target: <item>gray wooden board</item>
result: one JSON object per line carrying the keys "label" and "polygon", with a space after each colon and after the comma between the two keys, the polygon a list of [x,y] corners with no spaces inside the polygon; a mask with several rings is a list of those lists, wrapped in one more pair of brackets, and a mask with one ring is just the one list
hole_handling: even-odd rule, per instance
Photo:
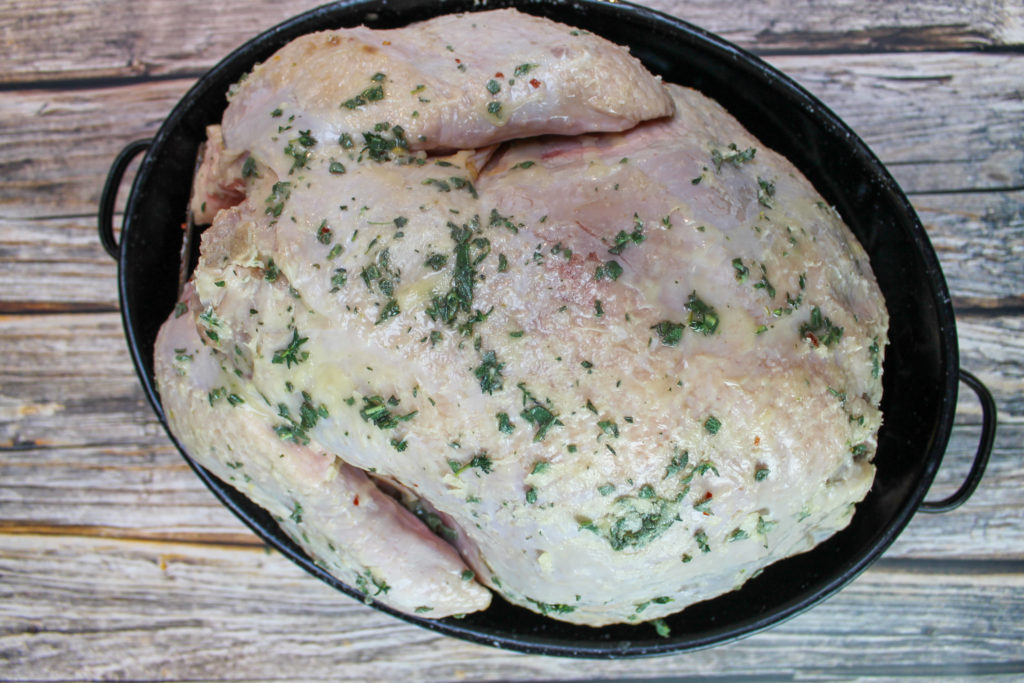
{"label": "gray wooden board", "polygon": [[[957,310],[961,363],[984,380],[998,400],[1001,424],[988,473],[973,498],[959,510],[941,515],[918,514],[880,561],[835,597],[794,620],[735,644],[691,654],[628,662],[586,662],[512,654],[439,636],[379,613],[314,580],[262,544],[212,497],[173,449],[143,395],[127,354],[117,308],[116,267],[95,240],[95,207],[108,165],[126,141],[151,135],[195,78],[252,35],[318,2],[67,0],[9,0],[0,20],[6,62],[0,78],[0,505],[0,679],[7,680],[558,680],[1024,680],[1024,256],[1024,3],[1006,0],[896,2],[653,0],[648,4],[704,26],[768,58],[836,111],[880,157],[910,196],[938,253]],[[935,499],[954,490],[969,466],[979,435],[979,406],[965,387],[945,459],[929,497]]]}

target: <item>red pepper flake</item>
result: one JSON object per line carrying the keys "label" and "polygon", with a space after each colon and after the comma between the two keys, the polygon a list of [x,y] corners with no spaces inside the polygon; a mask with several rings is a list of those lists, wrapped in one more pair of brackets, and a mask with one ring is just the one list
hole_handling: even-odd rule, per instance
{"label": "red pepper flake", "polygon": [[819,341],[813,333],[809,331],[805,333],[805,337],[809,339],[812,343],[815,348],[819,348]]}
{"label": "red pepper flake", "polygon": [[502,72],[496,72],[495,74],[495,78],[503,78],[504,76]]}
{"label": "red pepper flake", "polygon": [[360,496],[356,495],[353,500],[353,505],[355,506],[359,506],[359,497]]}
{"label": "red pepper flake", "polygon": [[534,78],[529,81],[529,82],[531,86],[535,88],[539,88],[541,84],[541,82],[535,78]]}
{"label": "red pepper flake", "polygon": [[455,62],[457,63],[461,63],[461,59],[457,58],[455,58]]}
{"label": "red pepper flake", "polygon": [[759,436],[755,436],[754,441],[754,446],[758,446],[760,443],[760,438]]}

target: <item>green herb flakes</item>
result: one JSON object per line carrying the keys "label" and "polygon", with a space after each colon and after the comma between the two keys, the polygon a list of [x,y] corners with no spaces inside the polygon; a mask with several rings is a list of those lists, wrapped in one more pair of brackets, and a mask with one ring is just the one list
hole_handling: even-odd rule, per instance
{"label": "green herb flakes", "polygon": [[483,393],[493,394],[495,390],[503,389],[502,374],[501,370],[505,367],[505,363],[499,363],[496,354],[495,350],[487,350],[482,352],[481,357],[481,364],[474,369],[474,374],[478,380]]}
{"label": "green herb flakes", "polygon": [[827,347],[831,347],[839,342],[843,334],[843,328],[834,325],[830,319],[823,316],[819,307],[816,306],[812,308],[809,320],[801,325],[799,330],[801,338],[810,340],[815,347],[821,344]]}
{"label": "green herb flakes", "polygon": [[729,164],[736,167],[753,160],[756,154],[756,149],[752,147],[745,150],[739,150],[738,146],[734,143],[730,143],[724,152],[716,148],[712,150],[711,155],[712,164],[714,164],[716,173],[720,172],[721,168],[724,164]]}
{"label": "green herb flakes", "polygon": [[505,412],[496,413],[496,417],[498,426],[498,431],[504,434],[512,434],[515,429],[515,425],[511,421],[508,414]]}
{"label": "green herb flakes", "polygon": [[487,455],[485,451],[482,451],[475,455],[466,463],[460,463],[454,460],[448,460],[448,463],[453,473],[457,476],[467,469],[477,469],[484,474],[488,474],[492,471],[493,463]]}
{"label": "green herb flakes", "polygon": [[299,337],[297,330],[293,328],[293,335],[291,340],[286,347],[275,352],[272,358],[272,363],[277,364],[284,364],[289,368],[294,364],[298,364],[306,360],[310,353],[299,349],[309,339],[305,337]]}
{"label": "green herb flakes", "polygon": [[689,312],[689,328],[706,336],[712,335],[717,329],[719,323],[719,319],[715,309],[698,298],[695,292],[692,292],[685,306]]}
{"label": "green herb flakes", "polygon": [[595,280],[609,279],[615,282],[623,272],[623,268],[614,260],[610,260],[601,265],[596,267],[594,276]]}
{"label": "green herb flakes", "polygon": [[662,344],[668,346],[677,346],[681,340],[683,331],[685,327],[684,324],[670,321],[664,320],[651,327],[657,334]]}

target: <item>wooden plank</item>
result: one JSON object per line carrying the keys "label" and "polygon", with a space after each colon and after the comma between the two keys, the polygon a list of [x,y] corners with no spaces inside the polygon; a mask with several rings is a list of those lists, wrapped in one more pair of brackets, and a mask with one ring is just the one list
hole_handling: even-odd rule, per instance
{"label": "wooden plank", "polygon": [[[214,546],[261,545],[258,540],[218,502],[182,460],[167,438],[160,434],[134,445],[30,448],[4,452],[0,461],[0,534],[84,537],[143,540],[176,540]],[[1019,466],[1019,449],[1024,437],[1024,425],[1010,423],[1001,427],[988,471],[976,495],[958,511],[939,515],[917,514],[885,557],[996,560],[1024,559],[1024,530],[1019,523],[1024,511],[1024,475]],[[928,499],[936,500],[953,492],[967,473],[979,439],[977,426],[956,426],[942,466]]]}
{"label": "wooden plank", "polygon": [[[0,37],[6,47],[6,63],[0,83],[25,83],[49,80],[201,73],[253,36],[285,19],[320,4],[319,0],[279,3],[263,0],[211,3],[189,0],[178,3],[140,3],[127,0],[12,0],[6,3]],[[706,28],[761,54],[956,50],[1007,47],[1024,43],[1020,3],[985,0],[955,3],[934,0],[890,6],[848,0],[829,3],[777,0],[755,3],[667,0],[653,0],[643,3]]]}
{"label": "wooden plank", "polygon": [[129,141],[152,136],[176,103],[194,82],[188,79],[150,83],[137,87],[111,87],[78,91],[18,91],[4,94],[5,105],[0,110],[0,177],[5,178],[0,188],[0,213],[3,217],[76,216],[95,214],[104,180],[115,156]]}
{"label": "wooden plank", "polygon": [[[819,96],[843,118],[889,166],[906,191],[917,194],[1009,189],[1016,202],[1024,182],[1024,82],[1018,76],[1024,63],[1023,55],[949,53],[943,54],[892,55],[796,56],[772,58],[774,63]],[[0,188],[0,214],[6,218],[84,215],[94,213],[103,179],[115,155],[130,140],[151,136],[192,82],[187,78],[117,87],[100,87],[79,91],[16,90],[5,93],[5,107],[0,110],[0,171],[7,180]]]}
{"label": "wooden plank", "polygon": [[[0,369],[0,448],[61,447],[138,444],[161,434],[131,366],[118,314],[96,314],[11,316],[0,317],[0,351],[6,362]],[[1024,401],[1020,390],[1024,383],[1024,317],[1014,315],[963,319],[958,326],[962,364],[986,382],[998,401],[1002,421],[1020,423],[1024,417]],[[977,407],[970,398],[964,408],[977,424]],[[971,395],[965,387],[961,394]]]}
{"label": "wooden plank", "polygon": [[100,245],[94,216],[68,218],[0,220],[0,282],[4,282],[0,294],[0,314],[54,310],[55,312],[79,310],[114,311],[118,308],[117,264]]}
{"label": "wooden plank", "polygon": [[[7,624],[0,633],[0,671],[6,679],[257,680],[293,680],[300,661],[302,678],[350,681],[548,680],[679,675],[722,677],[757,671],[763,680],[784,679],[800,669],[824,679],[877,675],[941,675],[942,667],[997,673],[1024,660],[1024,574],[1019,563],[977,565],[881,562],[825,603],[776,628],[730,645],[685,655],[630,661],[581,661],[514,654],[437,635],[379,613],[299,573],[282,557],[254,548],[214,548],[187,544],[0,535],[0,615]],[[870,650],[870,658],[849,655]],[[766,655],[786,651],[786,658]]]}
{"label": "wooden plank", "polygon": [[[114,311],[118,305],[116,264],[100,246],[93,215],[66,218],[0,219],[0,280],[5,284],[0,291],[0,313],[80,311]],[[995,308],[1002,306],[1019,306],[1024,298],[1024,194],[1023,190],[1011,193],[991,192],[917,195],[911,198],[938,255],[956,306]],[[117,216],[114,223],[119,226],[121,218]]]}
{"label": "wooden plank", "polygon": [[[0,355],[7,360],[0,373],[0,532],[25,534],[56,533],[133,538],[190,538],[207,543],[254,543],[235,519],[220,506],[185,466],[155,419],[132,370],[117,314],[11,316],[0,320]],[[989,472],[978,494],[961,511],[939,516],[918,515],[892,551],[899,556],[956,557],[1018,557],[1024,542],[1024,528],[1019,523],[1024,504],[1019,454],[1024,438],[1024,333],[1024,317],[978,317],[960,320],[961,361],[989,385],[999,401],[1001,424]],[[931,499],[942,497],[956,488],[968,468],[978,443],[979,409],[969,389],[961,389],[960,414]]]}
{"label": "wooden plank", "polygon": [[1019,75],[1024,67],[1024,59],[1019,55],[965,55],[945,53],[927,53],[911,55],[854,55],[830,57],[827,61],[814,56],[776,57],[769,60],[832,108],[872,149],[888,167],[905,191],[913,194],[986,189],[1024,188],[1024,84]]}

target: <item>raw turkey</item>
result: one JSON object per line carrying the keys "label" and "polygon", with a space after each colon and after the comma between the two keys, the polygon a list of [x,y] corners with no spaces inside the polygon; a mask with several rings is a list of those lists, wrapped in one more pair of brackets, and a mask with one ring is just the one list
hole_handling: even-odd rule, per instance
{"label": "raw turkey", "polygon": [[[368,597],[409,613],[438,617],[486,609],[493,595],[554,618],[592,626],[656,619],[740,586],[768,564],[808,549],[845,526],[872,483],[888,317],[864,251],[841,220],[791,164],[753,138],[722,107],[695,91],[660,83],[618,46],[567,26],[504,10],[440,18],[394,31],[340,30],[300,38],[259,67],[234,90],[221,127],[214,127],[192,208],[215,215],[203,236],[199,266],[156,341],[156,376],[170,427],[192,457],[267,509],[320,565]],[[478,34],[501,39],[474,53]]]}

